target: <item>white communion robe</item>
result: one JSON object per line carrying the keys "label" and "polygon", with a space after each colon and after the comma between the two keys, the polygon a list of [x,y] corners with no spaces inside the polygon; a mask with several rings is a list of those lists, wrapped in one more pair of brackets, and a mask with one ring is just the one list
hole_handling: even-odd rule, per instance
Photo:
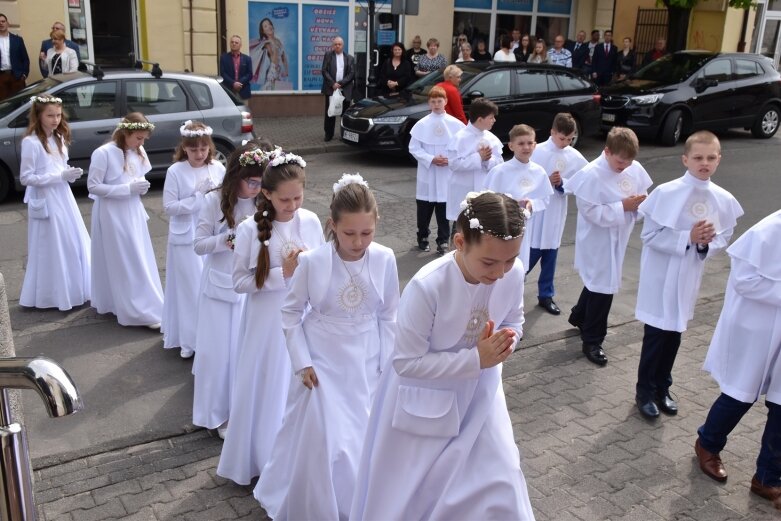
{"label": "white communion robe", "polygon": [[[324,243],[321,223],[313,212],[300,208],[289,222],[273,221],[269,246],[261,245],[257,237],[257,223],[252,219],[246,220],[237,227],[234,255],[233,284],[235,292],[247,294],[240,325],[238,365],[231,393],[230,418],[217,471],[219,475],[242,485],[248,485],[253,478],[258,476],[270,457],[274,441],[281,426],[292,372],[282,327],[281,309],[287,292],[287,284],[282,272],[282,260],[294,249],[313,249]],[[269,275],[261,289],[256,288],[255,275],[260,247],[269,248],[270,268]]]}
{"label": "white communion robe", "polygon": [[525,269],[528,269],[529,263],[531,243],[531,230],[534,222],[537,218],[537,212],[545,210],[554,191],[545,170],[539,165],[531,161],[524,163],[514,157],[496,166],[490,171],[485,181],[485,189],[500,193],[505,193],[518,201],[525,200],[531,201],[532,207],[532,214],[526,223],[519,256]]}
{"label": "white communion robe", "polygon": [[462,122],[446,113],[440,114],[431,113],[416,123],[411,130],[410,135],[409,152],[417,161],[416,199],[421,201],[446,203],[448,196],[448,185],[451,175],[449,166],[437,166],[432,164],[433,159],[439,155],[447,157],[447,146],[456,133],[466,127]]}
{"label": "white communion robe", "polygon": [[764,394],[769,402],[781,405],[781,261],[781,209],[760,221],[734,242],[727,250],[732,262],[723,308],[705,359],[704,369],[709,372],[719,385],[722,392],[743,403],[752,403]]}
{"label": "white communion robe", "polygon": [[391,249],[372,242],[361,261],[342,262],[332,242],[301,255],[282,312],[282,320],[294,373],[312,366],[320,384],[309,391],[296,376],[291,381],[285,417],[269,461],[262,472],[253,494],[274,521],[347,519],[350,512],[357,470],[374,395],[380,375],[393,347],[396,315],[399,299],[399,284],[395,256]]}
{"label": "white communion robe", "polygon": [[61,178],[61,172],[68,167],[68,150],[64,145],[60,154],[55,137],[49,137],[47,144],[51,153],[46,152],[38,137],[33,135],[23,138],[21,147],[20,180],[26,187],[24,201],[28,206],[28,258],[19,301],[20,306],[42,308],[55,308],[64,311],[83,304],[90,299],[90,238],[68,182]]}
{"label": "white communion robe", "polygon": [[[534,217],[530,222],[526,232],[530,237],[530,247],[537,249],[556,249],[560,247],[567,215],[568,196],[565,191],[554,189],[545,209],[539,211],[535,210]],[[562,189],[573,175],[589,163],[578,150],[570,146],[561,149],[550,138],[535,148],[532,154],[531,161],[541,166],[549,177],[555,170],[560,172],[562,179]]]}
{"label": "white communion robe", "polygon": [[502,365],[481,370],[476,344],[488,318],[495,321],[497,330],[505,327],[514,329],[520,339],[524,320],[522,291],[524,271],[520,261],[494,285],[468,284],[451,253],[424,266],[406,286],[400,302],[394,352],[381,378],[370,419],[359,468],[350,517],[351,521],[384,519],[403,520],[505,519],[534,520],[506,403],[501,379]]}
{"label": "white communion robe", "polygon": [[[700,180],[687,171],[683,177],[661,185],[654,189],[638,209],[644,220],[641,236],[643,244],[635,317],[642,322],[666,331],[684,332],[693,315],[704,268],[704,261],[726,248],[733,233],[737,220],[743,213],[741,206],[731,194],[709,180]],[[716,234],[705,253],[699,253],[695,244],[690,244],[690,233],[693,226],[701,220],[705,220],[715,225]]]}
{"label": "white communion robe", "polygon": [[88,177],[88,189],[94,202],[92,210],[92,305],[100,313],[114,313],[120,325],[137,326],[157,324],[162,320],[163,293],[152,244],[147,225],[148,215],[139,196],[131,194],[129,183],[144,176],[152,168],[142,146],[139,150],[144,156],[132,151],[125,153],[111,141],[97,149],[92,154]]}
{"label": "white communion robe", "polygon": [[[205,195],[194,237],[194,252],[204,258],[197,309],[197,320],[190,325],[195,328],[195,357],[192,370],[194,377],[193,410],[193,424],[211,429],[217,428],[229,419],[232,384],[235,378],[239,347],[239,328],[245,295],[234,291],[232,274],[235,255],[227,243],[228,236],[234,232],[223,219],[223,214],[220,205],[222,195],[219,189]],[[255,199],[244,199],[238,198],[233,211],[236,224],[247,218],[251,220],[256,210]]]}
{"label": "white communion robe", "polygon": [[622,200],[632,195],[645,195],[652,182],[645,169],[636,160],[619,174],[611,169],[603,152],[599,157],[572,176],[565,186],[565,192],[575,194],[578,211],[574,265],[587,289],[593,292],[612,295],[620,291],[623,262],[630,235],[637,217],[637,212],[624,212]]}
{"label": "white communion robe", "polygon": [[195,351],[196,343],[196,330],[192,321],[197,314],[198,288],[202,273],[203,262],[193,249],[193,236],[198,223],[199,211],[203,202],[203,194],[196,189],[208,177],[212,186],[220,186],[225,172],[223,165],[216,161],[199,168],[193,168],[186,159],[173,164],[167,169],[163,194],[163,210],[169,217],[169,227],[166,262],[166,272],[162,326],[164,333],[164,349],[179,347]]}
{"label": "white communion robe", "polygon": [[[461,212],[460,204],[469,192],[482,190],[488,172],[495,166],[503,162],[502,154],[503,146],[502,142],[490,131],[478,129],[470,122],[466,127],[458,131],[447,146],[447,154],[451,177],[448,187],[447,195],[446,216],[449,220],[455,221]],[[492,155],[487,161],[482,160],[478,150],[486,145],[491,148]]]}

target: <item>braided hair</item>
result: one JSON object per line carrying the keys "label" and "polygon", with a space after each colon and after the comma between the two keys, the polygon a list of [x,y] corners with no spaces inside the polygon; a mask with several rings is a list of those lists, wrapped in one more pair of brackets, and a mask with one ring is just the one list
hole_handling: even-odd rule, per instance
{"label": "braided hair", "polygon": [[[522,237],[524,233],[526,220],[518,202],[508,195],[486,191],[472,197],[467,194],[466,207],[459,215],[456,221],[457,231],[462,234],[467,245],[479,243],[483,234],[488,234],[501,239],[508,240],[515,238]],[[474,226],[472,220],[476,221]]]}
{"label": "braided hair", "polygon": [[267,243],[271,238],[273,225],[276,215],[276,211],[270,199],[264,193],[276,191],[280,184],[287,181],[298,181],[305,185],[306,176],[304,168],[295,163],[285,163],[277,166],[268,165],[262,177],[262,190],[258,210],[254,216],[258,231],[258,239],[261,244],[258,256],[255,277],[256,287],[260,290],[268,277],[270,269],[270,257]]}

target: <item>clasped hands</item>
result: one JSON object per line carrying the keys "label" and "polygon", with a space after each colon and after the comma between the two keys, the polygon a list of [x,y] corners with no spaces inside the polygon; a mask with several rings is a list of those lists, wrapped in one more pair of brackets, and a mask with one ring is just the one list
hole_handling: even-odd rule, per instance
{"label": "clasped hands", "polygon": [[509,328],[503,328],[495,332],[494,331],[495,324],[493,320],[488,320],[477,343],[477,347],[481,369],[489,368],[497,365],[505,361],[512,353],[515,342],[516,332]]}
{"label": "clasped hands", "polygon": [[83,169],[76,167],[69,167],[61,171],[61,178],[67,182],[71,183],[80,178],[83,174]]}
{"label": "clasped hands", "polygon": [[714,225],[704,220],[699,220],[692,228],[690,234],[690,241],[692,244],[707,245],[713,240],[716,234]]}

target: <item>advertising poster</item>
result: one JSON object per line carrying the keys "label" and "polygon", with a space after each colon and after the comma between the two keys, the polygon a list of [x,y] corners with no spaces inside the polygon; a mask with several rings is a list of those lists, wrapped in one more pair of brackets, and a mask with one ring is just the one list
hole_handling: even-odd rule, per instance
{"label": "advertising poster", "polygon": [[349,15],[347,6],[316,5],[304,4],[302,8],[302,58],[303,62],[302,73],[302,91],[320,91],[322,86],[321,71],[324,54],[330,50],[333,38],[340,36],[344,41],[344,52],[349,52]]}
{"label": "advertising poster", "polygon": [[293,3],[263,2],[250,2],[248,6],[249,34],[250,38],[248,52],[251,58],[253,71],[251,82],[252,92],[267,92],[290,91],[298,89],[298,4]]}

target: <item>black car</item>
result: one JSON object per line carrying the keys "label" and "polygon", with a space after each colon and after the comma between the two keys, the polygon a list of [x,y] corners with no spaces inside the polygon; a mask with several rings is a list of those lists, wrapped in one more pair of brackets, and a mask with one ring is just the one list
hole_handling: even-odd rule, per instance
{"label": "black car", "polygon": [[625,126],[631,128],[641,137],[658,138],[663,145],[672,146],[683,136],[697,130],[718,130],[730,128],[745,128],[758,138],[771,138],[778,130],[781,107],[781,77],[770,59],[761,55],[741,53],[717,53],[701,51],[681,51],[666,56],[644,67],[627,79],[602,88],[602,130],[606,131],[613,126]]}
{"label": "black car", "polygon": [[[600,112],[599,97],[596,86],[576,71],[558,66],[515,63],[470,62],[458,64],[463,71],[460,89],[465,111],[468,115],[470,102],[479,97],[485,97],[498,104],[499,112],[492,132],[506,144],[510,128],[524,122],[536,129],[538,142],[548,137],[554,116],[560,112],[571,112],[578,124],[578,135],[599,131]],[[430,112],[426,101],[430,88],[443,80],[443,71],[436,71],[411,84],[397,96],[370,98],[359,101],[344,114],[341,121],[341,138],[346,143],[363,147],[374,151],[407,153],[411,127]]]}

